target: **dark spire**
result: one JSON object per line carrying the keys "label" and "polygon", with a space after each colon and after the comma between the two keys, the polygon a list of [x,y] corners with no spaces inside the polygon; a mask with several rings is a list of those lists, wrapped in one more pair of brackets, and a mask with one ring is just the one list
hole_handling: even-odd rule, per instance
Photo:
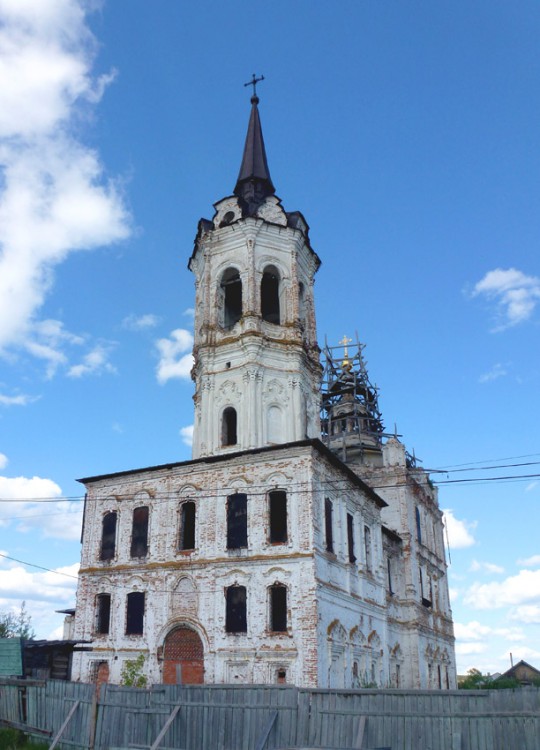
{"label": "dark spire", "polygon": [[[275,191],[270,175],[267,160],[258,108],[259,99],[255,93],[251,98],[252,107],[240,171],[234,191],[235,195],[244,200],[250,214],[268,195],[273,195]],[[254,85],[256,79],[245,85]]]}

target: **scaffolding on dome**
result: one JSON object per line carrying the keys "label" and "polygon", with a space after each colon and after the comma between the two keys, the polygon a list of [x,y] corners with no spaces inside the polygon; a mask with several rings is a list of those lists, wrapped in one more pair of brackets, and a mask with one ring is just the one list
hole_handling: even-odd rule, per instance
{"label": "scaffolding on dome", "polygon": [[356,343],[344,336],[337,346],[329,347],[326,341],[323,351],[324,368],[322,381],[321,428],[322,441],[335,452],[341,453],[344,461],[347,457],[347,453],[353,450],[362,452],[367,448],[378,450],[382,447],[382,439],[386,436],[378,401],[378,388],[370,381],[363,353],[365,346],[359,341],[356,333]]}

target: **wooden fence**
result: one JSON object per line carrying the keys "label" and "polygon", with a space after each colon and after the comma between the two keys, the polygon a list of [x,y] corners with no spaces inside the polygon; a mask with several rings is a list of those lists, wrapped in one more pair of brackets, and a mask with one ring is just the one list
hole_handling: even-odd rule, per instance
{"label": "wooden fence", "polygon": [[147,691],[105,684],[97,701],[95,686],[50,680],[46,682],[0,679],[0,725],[15,726],[47,741],[53,747],[105,750],[112,748],[138,748],[142,750],[280,750],[292,748],[326,748],[335,750],[387,748],[393,750],[540,750],[540,688],[523,688],[511,690],[442,691],[364,690],[356,691],[312,690],[283,686],[155,686]]}

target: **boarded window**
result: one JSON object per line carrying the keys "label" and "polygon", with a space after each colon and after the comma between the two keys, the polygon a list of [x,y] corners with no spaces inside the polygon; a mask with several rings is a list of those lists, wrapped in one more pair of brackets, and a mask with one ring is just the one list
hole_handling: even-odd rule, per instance
{"label": "boarded window", "polygon": [[325,498],[325,534],[326,550],[330,552],[334,552],[333,529],[333,505],[331,499]]}
{"label": "boarded window", "polygon": [[133,592],[128,594],[127,599],[126,622],[126,627],[125,631],[126,635],[143,635],[144,626],[145,594],[142,592]]}
{"label": "boarded window", "polygon": [[286,543],[288,538],[287,529],[287,497],[285,491],[277,490],[269,493],[269,541],[272,543]]}
{"label": "boarded window", "polygon": [[113,559],[115,555],[116,527],[117,523],[117,513],[114,511],[104,515],[102,522],[102,537],[100,555],[100,560],[104,561]]}
{"label": "boarded window", "polygon": [[227,502],[227,549],[233,549],[247,547],[247,494],[238,493],[228,497]]}
{"label": "boarded window", "polygon": [[110,629],[111,598],[111,594],[98,594],[96,600],[96,634],[108,634]]}
{"label": "boarded window", "polygon": [[417,534],[417,541],[422,544],[422,537],[421,522],[420,511],[418,507],[415,507],[416,528]]}
{"label": "boarded window", "polygon": [[279,280],[279,275],[276,268],[268,267],[263,274],[261,282],[261,312],[263,320],[279,325],[280,321]]}
{"label": "boarded window", "polygon": [[237,445],[237,411],[232,407],[228,407],[223,411],[222,422],[222,445],[224,446]]}
{"label": "boarded window", "polygon": [[354,520],[352,514],[347,513],[347,529],[348,551],[348,556],[349,562],[353,563],[356,561],[354,541]]}
{"label": "boarded window", "polygon": [[148,550],[148,528],[149,510],[147,506],[143,506],[134,509],[133,514],[132,534],[131,543],[131,557],[146,557]]}
{"label": "boarded window", "polygon": [[181,505],[180,516],[179,544],[178,546],[180,550],[191,550],[195,549],[195,530],[196,512],[195,503],[192,501],[186,501]]}
{"label": "boarded window", "polygon": [[221,287],[223,294],[223,324],[225,328],[231,328],[242,318],[242,283],[240,279],[239,273],[236,269],[230,268],[225,271],[222,278]]}
{"label": "boarded window", "polygon": [[287,588],[283,585],[276,585],[270,587],[270,630],[276,632],[287,632]]}
{"label": "boarded window", "polygon": [[372,552],[371,535],[371,531],[368,526],[364,526],[364,539],[365,555],[365,559],[366,569],[371,572],[372,566]]}
{"label": "boarded window", "polygon": [[226,591],[226,631],[232,633],[247,632],[246,597],[246,588],[243,586],[229,586]]}

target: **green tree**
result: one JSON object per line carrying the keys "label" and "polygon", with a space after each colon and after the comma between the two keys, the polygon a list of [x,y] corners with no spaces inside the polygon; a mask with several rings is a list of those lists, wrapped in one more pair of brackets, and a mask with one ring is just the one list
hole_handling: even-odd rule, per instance
{"label": "green tree", "polygon": [[121,684],[128,687],[143,688],[147,687],[147,678],[143,673],[145,658],[145,654],[141,653],[136,659],[129,659],[124,662],[121,673]]}
{"label": "green tree", "polygon": [[19,637],[27,640],[31,640],[35,638],[35,632],[31,624],[31,617],[26,609],[26,603],[24,600],[21,604],[19,613],[7,612],[0,613],[0,637],[4,638]]}

